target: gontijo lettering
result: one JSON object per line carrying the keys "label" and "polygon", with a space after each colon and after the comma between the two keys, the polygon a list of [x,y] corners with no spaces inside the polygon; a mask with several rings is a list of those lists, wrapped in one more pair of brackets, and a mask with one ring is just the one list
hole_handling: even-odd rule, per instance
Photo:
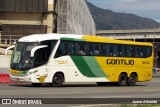
{"label": "gontijo lettering", "polygon": [[118,59],[107,59],[106,63],[109,65],[134,65],[134,60],[130,60]]}

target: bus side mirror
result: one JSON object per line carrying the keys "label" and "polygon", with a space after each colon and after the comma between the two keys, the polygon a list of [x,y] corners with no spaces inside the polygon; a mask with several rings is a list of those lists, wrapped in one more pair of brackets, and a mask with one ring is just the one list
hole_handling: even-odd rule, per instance
{"label": "bus side mirror", "polygon": [[13,46],[9,46],[5,51],[5,55],[9,54],[8,53],[8,49],[9,50],[15,47],[15,45],[11,45]]}
{"label": "bus side mirror", "polygon": [[42,46],[37,46],[32,49],[31,52],[30,56],[33,57],[34,57],[35,52],[39,49],[49,47],[46,45],[40,45]]}

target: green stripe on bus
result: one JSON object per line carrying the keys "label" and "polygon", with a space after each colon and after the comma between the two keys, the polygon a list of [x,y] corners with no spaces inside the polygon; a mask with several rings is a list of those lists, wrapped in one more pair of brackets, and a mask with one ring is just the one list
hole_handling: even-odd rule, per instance
{"label": "green stripe on bus", "polygon": [[90,68],[93,73],[98,77],[106,77],[106,75],[101,68],[101,67],[97,61],[95,57],[91,56],[83,56],[83,58],[87,64]]}
{"label": "green stripe on bus", "polygon": [[89,77],[97,77],[92,71],[82,56],[70,56],[73,61],[79,70],[84,76]]}
{"label": "green stripe on bus", "polygon": [[64,40],[73,41],[87,41],[85,39],[81,39],[73,38],[63,38],[65,37],[61,38],[60,40]]}
{"label": "green stripe on bus", "polygon": [[75,39],[73,38],[64,38],[64,37],[59,40],[69,40],[73,41]]}

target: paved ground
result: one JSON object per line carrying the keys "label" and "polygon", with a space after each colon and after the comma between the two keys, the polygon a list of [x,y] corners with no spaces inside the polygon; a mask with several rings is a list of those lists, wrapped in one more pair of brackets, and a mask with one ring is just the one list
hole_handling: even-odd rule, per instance
{"label": "paved ground", "polygon": [[[110,86],[98,87],[95,83],[87,84],[66,84],[59,88],[52,87],[48,85],[44,85],[41,87],[33,87],[32,85],[28,84],[10,84],[12,85],[6,84],[0,84],[0,98],[121,98],[160,98],[160,77],[154,77],[152,81],[147,82],[137,83],[137,85],[132,87],[126,86],[128,87]],[[63,104],[62,107],[64,106]]]}

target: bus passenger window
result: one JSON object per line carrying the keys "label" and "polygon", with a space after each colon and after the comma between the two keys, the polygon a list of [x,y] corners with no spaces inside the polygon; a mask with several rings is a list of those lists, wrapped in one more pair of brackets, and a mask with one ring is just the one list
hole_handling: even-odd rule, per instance
{"label": "bus passenger window", "polygon": [[113,56],[118,56],[118,45],[113,45]]}
{"label": "bus passenger window", "polygon": [[76,51],[77,55],[81,55],[83,55],[81,56],[86,55],[86,44],[82,42],[78,43],[76,43],[75,47],[76,45],[76,50],[77,52]]}
{"label": "bus passenger window", "polygon": [[139,47],[135,46],[135,57],[138,57],[138,48]]}
{"label": "bus passenger window", "polygon": [[119,57],[123,56],[123,49],[122,45],[119,45],[118,48],[118,56],[121,56]]}
{"label": "bus passenger window", "polygon": [[87,44],[87,54],[88,56],[92,56],[93,54],[93,45],[94,44],[91,43]]}
{"label": "bus passenger window", "polygon": [[64,46],[64,42],[61,41],[61,42],[56,52],[55,57],[55,58],[65,55],[65,51],[64,48],[65,50]]}
{"label": "bus passenger window", "polygon": [[65,55],[68,55],[69,54],[69,50],[68,45],[69,45],[67,41],[61,41],[61,42],[56,52],[55,58]]}
{"label": "bus passenger window", "polygon": [[151,56],[152,50],[152,48],[150,47],[146,47],[146,53],[147,57]]}
{"label": "bus passenger window", "polygon": [[64,49],[60,49],[64,51],[63,53],[65,53],[62,55],[74,55],[75,53],[75,51],[74,42],[67,41],[63,41],[65,42],[61,44],[63,45],[60,47]]}
{"label": "bus passenger window", "polygon": [[76,54],[75,53],[75,47],[73,42],[70,42],[68,45],[69,50],[69,54],[72,55]]}
{"label": "bus passenger window", "polygon": [[126,57],[128,56],[127,49],[127,45],[123,45],[123,50],[125,58]]}
{"label": "bus passenger window", "polygon": [[130,46],[130,55],[131,57],[135,57],[135,47],[134,46]]}
{"label": "bus passenger window", "polygon": [[142,51],[141,53],[140,51],[140,57],[143,57],[144,56]]}
{"label": "bus passenger window", "polygon": [[69,55],[69,46],[68,42],[65,42],[64,47],[64,55]]}
{"label": "bus passenger window", "polygon": [[147,57],[146,46],[144,46],[142,47],[143,57]]}
{"label": "bus passenger window", "polygon": [[111,56],[110,53],[110,45],[107,44],[106,47],[106,56]]}
{"label": "bus passenger window", "polygon": [[113,51],[113,47],[114,49],[113,45],[110,45],[109,56],[114,56]]}
{"label": "bus passenger window", "polygon": [[107,45],[103,44],[101,46],[101,54],[102,56],[106,56],[106,46]]}
{"label": "bus passenger window", "polygon": [[143,57],[143,52],[142,47],[139,46],[138,49],[138,57]]}
{"label": "bus passenger window", "polygon": [[127,47],[127,56],[130,57],[134,56],[134,54],[133,47],[129,45]]}
{"label": "bus passenger window", "polygon": [[100,51],[99,44],[95,44],[94,47],[95,45],[94,50],[94,55],[100,55]]}

